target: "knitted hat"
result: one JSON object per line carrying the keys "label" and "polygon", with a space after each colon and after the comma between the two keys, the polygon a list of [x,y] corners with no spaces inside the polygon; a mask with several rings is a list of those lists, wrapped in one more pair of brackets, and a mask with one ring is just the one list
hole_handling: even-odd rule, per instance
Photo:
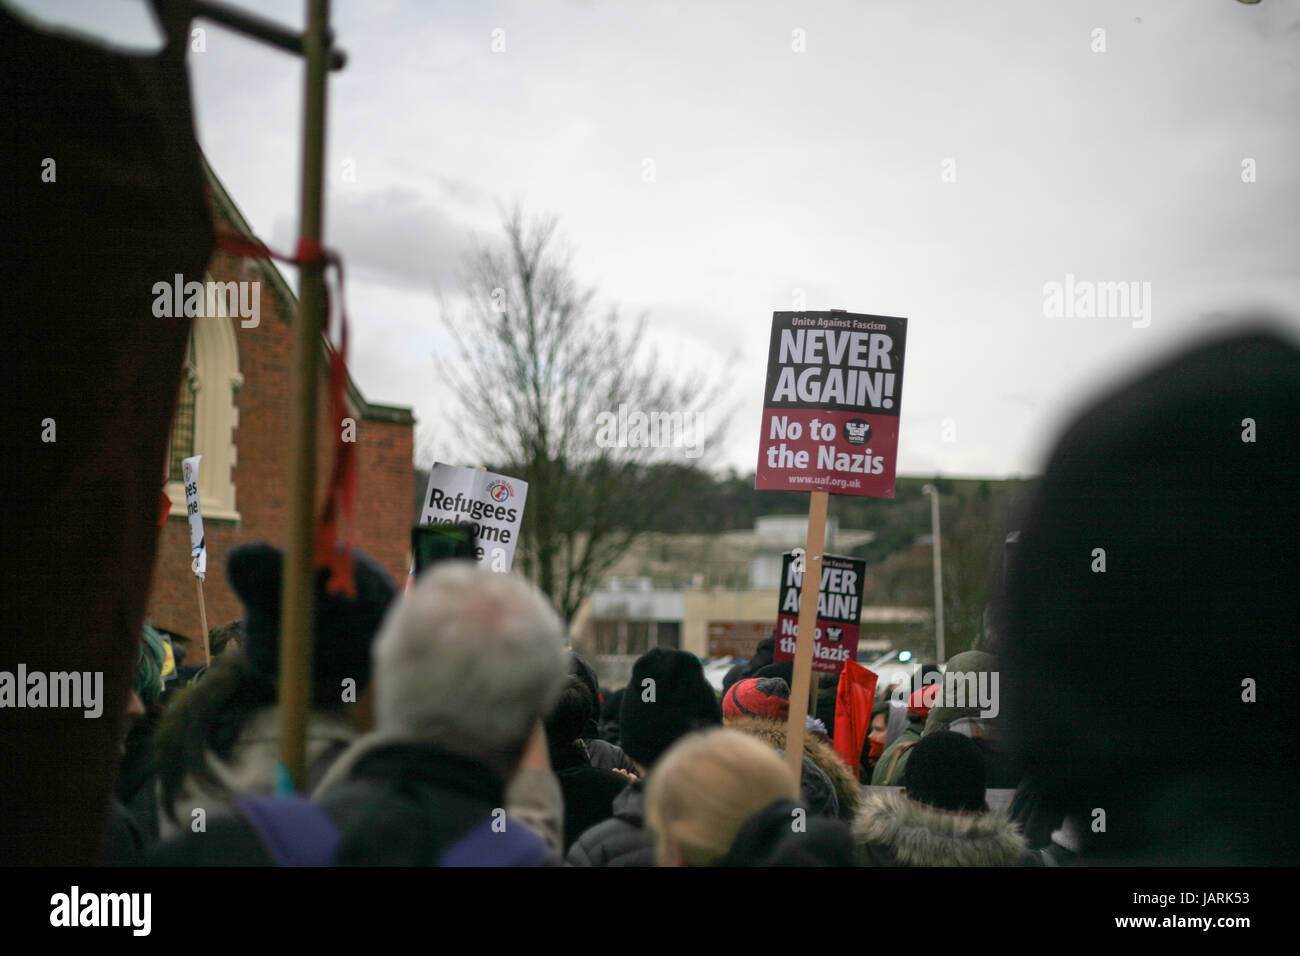
{"label": "knitted hat", "polygon": [[784,720],[788,717],[790,691],[786,682],[778,678],[749,678],[733,684],[724,695],[722,704],[723,718],[756,716]]}
{"label": "knitted hat", "polygon": [[[356,598],[326,593],[329,569],[317,569],[313,605],[313,695],[318,703],[338,703],[343,679],[354,678],[358,692],[368,684],[371,671],[371,645],[389,605],[398,592],[388,573],[364,553],[354,550]],[[238,547],[231,551],[227,560],[226,576],[244,606],[243,639],[245,654],[254,668],[269,678],[278,677],[283,554],[265,542]]]}
{"label": "knitted hat", "polygon": [[922,737],[911,750],[902,781],[906,793],[909,798],[936,808],[957,811],[976,811],[984,809],[986,772],[984,758],[978,744],[970,738],[950,731],[936,731]]}
{"label": "knitted hat", "polygon": [[907,712],[909,716],[914,715],[925,721],[933,704],[938,696],[942,694],[943,687],[942,682],[919,687],[912,691],[908,699]]}
{"label": "knitted hat", "polygon": [[620,745],[627,755],[645,767],[650,767],[677,739],[694,730],[722,724],[718,701],[698,659],[692,654],[675,649],[653,648],[635,662],[623,699],[620,723]]}

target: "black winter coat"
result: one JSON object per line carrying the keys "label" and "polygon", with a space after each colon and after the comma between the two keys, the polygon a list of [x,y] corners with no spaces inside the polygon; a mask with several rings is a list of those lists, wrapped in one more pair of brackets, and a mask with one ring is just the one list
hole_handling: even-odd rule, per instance
{"label": "black winter coat", "polygon": [[557,759],[557,755],[552,755],[554,771],[562,792],[564,811],[564,837],[563,852],[567,853],[571,846],[583,833],[612,816],[612,802],[628,784],[627,778],[610,770],[597,768],[588,763],[586,754],[575,747]]}
{"label": "black winter coat", "polygon": [[[850,830],[843,822],[809,813],[809,808],[788,800],[774,802],[750,818],[738,832],[728,853],[717,865],[727,867],[818,866],[851,867],[855,865],[853,840]],[[796,829],[792,824],[795,809],[803,810],[805,827]]]}
{"label": "black winter coat", "polygon": [[566,858],[566,863],[575,866],[615,866],[650,867],[655,865],[654,835],[644,828],[645,780],[639,779],[626,786],[612,803],[613,817],[582,834],[572,846]]}

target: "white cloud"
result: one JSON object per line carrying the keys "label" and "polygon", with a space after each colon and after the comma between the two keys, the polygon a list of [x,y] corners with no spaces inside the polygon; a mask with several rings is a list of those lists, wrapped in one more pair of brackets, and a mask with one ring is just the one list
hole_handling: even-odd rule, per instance
{"label": "white cloud", "polygon": [[[1037,468],[1059,422],[1101,383],[1136,368],[1200,327],[1201,312],[1255,302],[1295,311],[1300,295],[1300,129],[1300,69],[1293,52],[1299,17],[1283,4],[1148,2],[1138,11],[1120,0],[1078,6],[1025,0],[891,4],[761,2],[732,7],[660,2],[438,5],[392,0],[336,7],[336,34],[351,60],[330,86],[328,235],[364,280],[349,284],[358,383],[376,401],[410,403],[431,430],[445,402],[419,364],[435,316],[432,283],[451,283],[451,262],[475,237],[496,231],[496,202],[522,199],[532,211],[558,213],[583,277],[631,315],[649,311],[651,341],[667,350],[691,350],[721,366],[740,410],[726,451],[730,464],[753,468],[769,316],[804,288],[808,305],[910,317],[900,467],[909,472],[1025,473]],[[297,221],[301,64],[211,27],[207,53],[191,55],[200,138],[218,173],[259,233]],[[1041,287],[1069,273],[1096,281],[1151,281],[1155,316],[1148,330],[1115,321],[1045,319]],[[270,0],[263,12],[286,23],[302,22],[296,0]],[[958,415],[958,442],[938,440],[939,421]],[[338,182],[338,162],[355,160],[356,183]],[[1257,161],[1257,182],[1240,182],[1242,157]],[[807,53],[790,50],[794,28],[806,30]],[[1107,30],[1106,53],[1089,48],[1096,27]],[[491,52],[492,30],[505,30],[506,52]],[[955,160],[956,183],[940,180],[943,160]],[[643,182],[644,160],[654,160],[655,182]]]}

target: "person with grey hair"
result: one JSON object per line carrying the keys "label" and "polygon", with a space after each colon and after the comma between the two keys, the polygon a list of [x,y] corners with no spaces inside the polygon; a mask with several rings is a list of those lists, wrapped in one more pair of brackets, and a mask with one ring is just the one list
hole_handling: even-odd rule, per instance
{"label": "person with grey hair", "polygon": [[564,625],[541,592],[518,576],[488,572],[468,562],[448,562],[428,572],[383,625],[375,645],[376,728],[380,736],[427,742],[486,764],[507,780],[515,771],[532,728],[548,713],[562,691],[568,672]]}
{"label": "person with grey hair", "polygon": [[189,834],[155,854],[155,865],[255,864],[422,865],[535,865],[556,862],[557,822],[547,842],[512,807],[531,809],[542,819],[558,821],[562,812],[558,786],[549,770],[542,720],[557,700],[568,672],[563,623],[537,588],[517,575],[492,573],[469,562],[449,561],[427,571],[390,611],[374,644],[375,728],[336,760],[310,802],[301,798],[254,798],[243,802],[237,815],[209,822],[207,833]]}

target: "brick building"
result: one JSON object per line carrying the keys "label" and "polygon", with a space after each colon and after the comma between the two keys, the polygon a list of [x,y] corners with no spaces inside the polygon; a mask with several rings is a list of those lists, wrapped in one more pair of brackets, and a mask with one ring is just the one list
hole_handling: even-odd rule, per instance
{"label": "brick building", "polygon": [[[149,621],[162,628],[195,639],[201,630],[190,558],[189,531],[180,472],[182,458],[200,454],[199,487],[208,557],[204,592],[210,628],[240,618],[242,611],[224,576],[226,555],[237,544],[263,540],[282,548],[287,544],[292,348],[292,322],[298,302],[277,267],[269,261],[232,257],[217,251],[208,266],[208,281],[258,283],[256,323],[246,307],[234,312],[218,295],[216,313],[195,318],[169,452],[167,492],[173,505],[160,537],[150,594]],[[413,488],[413,416],[410,408],[371,404],[349,379],[349,415],[355,420],[358,483],[352,542],[380,562],[399,582],[407,569]],[[331,463],[334,441],[343,425],[332,423],[322,376],[319,434],[317,514]],[[217,227],[252,234],[248,225],[213,172],[207,168],[208,188]]]}

